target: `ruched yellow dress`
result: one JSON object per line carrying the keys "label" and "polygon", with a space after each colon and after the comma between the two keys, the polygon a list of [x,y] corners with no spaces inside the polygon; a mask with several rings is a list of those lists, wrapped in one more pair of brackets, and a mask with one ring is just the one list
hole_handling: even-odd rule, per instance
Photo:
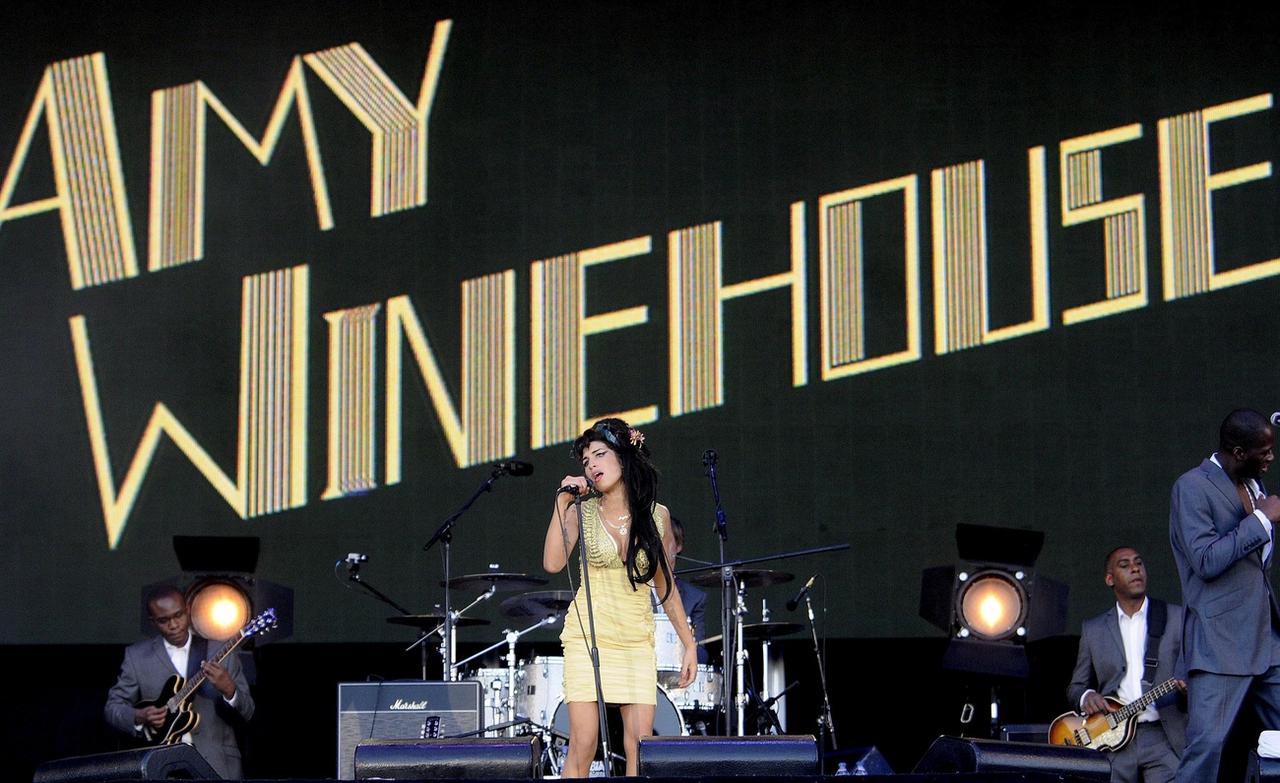
{"label": "ruched yellow dress", "polygon": [[[604,528],[598,498],[583,501],[581,544],[586,550],[604,699],[609,704],[655,704],[657,686],[653,612],[650,585],[640,584],[634,590],[628,579],[625,564],[625,551],[620,552],[614,540]],[[564,650],[565,700],[569,702],[595,702],[596,696],[590,653],[589,623],[585,593],[579,567],[579,588],[566,614],[561,639]],[[655,506],[653,517],[660,536],[664,534],[666,521],[660,507]],[[637,565],[642,569],[648,564],[646,554],[639,552]]]}

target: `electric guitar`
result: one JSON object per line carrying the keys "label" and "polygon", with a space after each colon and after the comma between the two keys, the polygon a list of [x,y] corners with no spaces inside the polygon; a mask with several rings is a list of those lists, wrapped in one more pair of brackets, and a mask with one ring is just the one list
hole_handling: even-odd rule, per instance
{"label": "electric guitar", "polygon": [[[206,675],[202,671],[188,681],[181,675],[176,674],[167,679],[158,698],[153,701],[142,701],[135,704],[135,708],[152,707],[164,707],[167,712],[164,724],[159,728],[143,725],[143,738],[148,744],[155,745],[175,744],[181,741],[182,737],[196,728],[200,719],[190,702],[191,698],[207,680]],[[254,618],[223,644],[208,660],[221,663],[247,639],[266,632],[276,627],[277,622],[274,608],[269,608]]]}
{"label": "electric guitar", "polygon": [[1112,712],[1099,713],[1086,717],[1076,712],[1067,712],[1055,719],[1049,727],[1049,744],[1083,747],[1104,751],[1117,751],[1126,745],[1136,733],[1137,718],[1149,705],[1179,688],[1175,677],[1161,683],[1127,705],[1110,696],[1104,697],[1108,704],[1120,708]]}

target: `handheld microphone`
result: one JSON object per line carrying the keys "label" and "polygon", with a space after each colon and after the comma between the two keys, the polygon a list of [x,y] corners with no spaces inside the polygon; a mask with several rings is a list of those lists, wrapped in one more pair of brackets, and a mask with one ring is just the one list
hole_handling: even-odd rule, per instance
{"label": "handheld microphone", "polygon": [[531,475],[534,470],[533,464],[527,462],[516,460],[511,460],[496,464],[494,467],[499,471],[512,476],[524,476]]}
{"label": "handheld microphone", "polygon": [[357,565],[368,561],[368,556],[364,554],[354,552],[347,554],[345,561],[348,565]]}
{"label": "handheld microphone", "polygon": [[814,584],[818,574],[814,573],[800,590],[795,597],[787,602],[786,606],[789,611],[794,611],[797,607],[799,603],[810,590]]}
{"label": "handheld microphone", "polygon": [[601,493],[596,488],[593,482],[587,478],[587,491],[581,495],[578,487],[574,485],[566,485],[562,486],[557,490],[557,494],[566,493],[580,498],[584,500],[594,498],[600,497]]}

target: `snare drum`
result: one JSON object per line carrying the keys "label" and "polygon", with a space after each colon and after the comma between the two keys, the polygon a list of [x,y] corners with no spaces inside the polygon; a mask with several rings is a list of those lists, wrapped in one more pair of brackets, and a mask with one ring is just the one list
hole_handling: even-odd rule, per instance
{"label": "snare drum", "polygon": [[666,613],[654,613],[654,632],[655,648],[658,672],[676,672],[675,677],[670,679],[670,684],[660,673],[659,680],[663,685],[675,684],[678,680],[683,658],[684,648],[674,628],[674,624]]}
{"label": "snare drum", "polygon": [[[480,682],[482,691],[482,708],[483,726],[494,726],[507,720],[507,709],[509,701],[508,690],[508,670],[504,668],[481,668],[473,671],[466,676],[464,680]],[[524,672],[516,671],[517,691]]]}
{"label": "snare drum", "polygon": [[563,701],[564,689],[564,657],[536,657],[521,666],[520,677],[517,688],[518,693],[516,704],[517,713],[543,726],[551,725],[557,705]]}
{"label": "snare drum", "polygon": [[668,687],[667,691],[674,705],[681,711],[707,711],[719,709],[723,683],[722,675],[711,665],[699,664],[694,680],[688,687],[682,689]]}

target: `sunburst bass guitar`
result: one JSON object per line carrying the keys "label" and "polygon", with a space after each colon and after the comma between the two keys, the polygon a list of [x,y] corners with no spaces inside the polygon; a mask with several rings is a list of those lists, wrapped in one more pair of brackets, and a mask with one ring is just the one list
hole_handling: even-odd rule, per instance
{"label": "sunburst bass guitar", "polygon": [[[191,698],[205,682],[207,678],[203,671],[189,680],[176,674],[167,679],[158,698],[153,701],[138,702],[134,707],[163,707],[167,712],[164,724],[158,728],[147,725],[143,727],[143,738],[148,744],[155,745],[175,744],[197,727],[200,719],[191,702]],[[251,637],[265,633],[276,627],[277,621],[274,608],[269,608],[249,622],[219,648],[208,660],[221,664],[227,657]]]}
{"label": "sunburst bass guitar", "polygon": [[1108,704],[1117,707],[1115,711],[1084,716],[1076,712],[1067,712],[1055,719],[1049,727],[1049,743],[1089,748],[1104,751],[1117,751],[1126,745],[1136,733],[1137,718],[1148,706],[1164,696],[1178,689],[1178,679],[1172,678],[1159,684],[1129,704],[1124,704],[1114,697],[1104,697]]}

